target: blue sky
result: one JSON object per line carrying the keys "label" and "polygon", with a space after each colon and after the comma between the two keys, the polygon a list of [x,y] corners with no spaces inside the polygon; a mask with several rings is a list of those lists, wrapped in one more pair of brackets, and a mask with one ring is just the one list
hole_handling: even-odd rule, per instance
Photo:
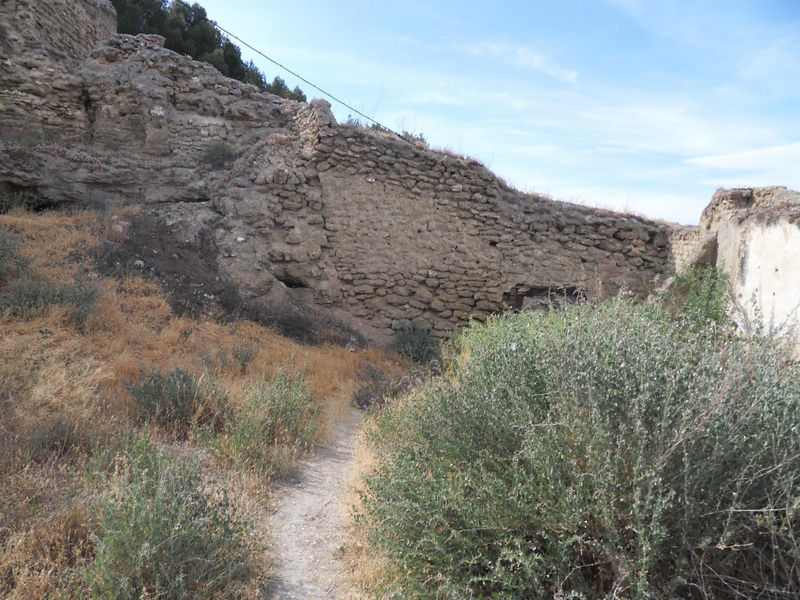
{"label": "blue sky", "polygon": [[[257,48],[392,129],[422,133],[431,145],[477,158],[515,187],[565,200],[689,224],[695,223],[717,187],[779,185],[800,189],[800,0],[654,1],[637,0],[473,1],[406,1],[386,3],[355,0],[284,2],[200,0],[211,18]],[[311,99],[322,94],[243,48],[243,56],[254,61],[270,79],[280,74],[292,88],[298,84]],[[332,103],[337,120],[345,121],[351,110]]]}

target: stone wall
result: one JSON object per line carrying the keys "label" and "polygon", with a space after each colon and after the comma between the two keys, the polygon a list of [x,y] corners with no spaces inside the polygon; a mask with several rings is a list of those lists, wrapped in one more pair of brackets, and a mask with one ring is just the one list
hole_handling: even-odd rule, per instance
{"label": "stone wall", "polygon": [[113,35],[116,30],[116,14],[109,0],[4,0],[0,5],[0,108],[0,136],[30,143],[39,143],[58,140],[81,140],[88,121],[83,106],[84,92],[80,80],[73,72],[73,68],[86,58],[97,42]]}
{"label": "stone wall", "polygon": [[21,53],[28,49],[40,49],[58,58],[75,59],[79,60],[85,58],[97,42],[113,35],[116,31],[116,14],[110,0],[4,0],[0,6],[0,40],[4,53],[10,56]]}
{"label": "stone wall", "polygon": [[[671,262],[668,239],[673,227],[635,217],[559,202],[514,191],[479,163],[450,156],[360,128],[336,125],[325,101],[315,101],[297,115],[295,137],[273,136],[234,167],[235,173],[221,183],[214,198],[217,209],[226,214],[239,213],[233,228],[217,232],[224,260],[229,261],[244,287],[263,287],[263,273],[272,273],[290,287],[310,289],[319,304],[336,308],[370,326],[372,337],[386,337],[405,320],[416,319],[440,334],[473,318],[479,319],[502,310],[542,306],[580,297],[598,298],[614,294],[624,286],[639,296],[645,294]],[[269,228],[269,246],[263,246],[263,228]],[[252,235],[254,227],[260,227],[262,235]]]}
{"label": "stone wall", "polygon": [[[214,248],[221,275],[236,286],[253,314],[270,315],[303,307],[349,323],[374,341],[385,342],[404,320],[418,319],[437,334],[494,312],[612,295],[624,286],[641,297],[671,265],[670,239],[674,227],[636,217],[559,202],[515,191],[481,165],[364,129],[337,125],[326,102],[299,103],[286,101],[225,77],[209,66],[164,49],[160,37],[116,35],[96,45],[83,61],[33,48],[6,62],[0,74],[0,193],[23,191],[50,205],[68,204],[104,207],[135,205],[166,224],[181,244],[203,239],[203,249]],[[60,3],[27,20],[46,30],[39,37],[53,38],[41,21],[52,22]],[[225,165],[210,165],[207,152],[216,145],[236,157]]]}

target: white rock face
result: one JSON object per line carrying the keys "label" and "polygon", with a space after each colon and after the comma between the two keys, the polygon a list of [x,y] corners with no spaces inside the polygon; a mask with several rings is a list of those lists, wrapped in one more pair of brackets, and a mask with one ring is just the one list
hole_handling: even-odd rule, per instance
{"label": "white rock face", "polygon": [[756,224],[743,228],[727,227],[720,231],[720,243],[719,253],[720,265],[725,271],[735,275],[732,279],[735,297],[741,310],[736,316],[739,326],[746,330],[760,320],[769,333],[784,330],[796,330],[800,324],[800,227],[795,223],[780,222],[771,225]]}
{"label": "white rock face", "polygon": [[735,302],[733,318],[745,333],[762,326],[765,333],[796,336],[796,354],[800,358],[800,241],[800,193],[781,187],[726,190],[718,191],[704,212],[700,226],[682,241],[685,247],[691,247],[695,255],[684,261],[687,265],[712,263],[729,275]]}

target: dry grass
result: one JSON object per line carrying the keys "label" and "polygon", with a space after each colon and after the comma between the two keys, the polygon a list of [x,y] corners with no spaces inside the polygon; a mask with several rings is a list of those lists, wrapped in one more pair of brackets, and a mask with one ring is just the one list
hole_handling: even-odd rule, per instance
{"label": "dry grass", "polygon": [[[103,279],[93,272],[92,255],[99,241],[120,219],[101,219],[89,212],[32,214],[18,211],[0,216],[0,224],[18,232],[22,251],[36,273],[58,283],[70,283],[79,272],[93,280],[104,292],[86,326],[79,331],[69,320],[64,309],[52,308],[23,319],[0,313],[0,473],[0,596],[12,598],[43,598],[76,593],[74,569],[90,558],[89,527],[78,491],[84,483],[82,472],[94,442],[108,438],[128,424],[135,408],[124,384],[137,381],[143,369],[165,371],[177,365],[201,378],[207,366],[200,357],[223,350],[229,353],[234,346],[249,345],[259,353],[244,373],[237,363],[213,373],[233,403],[251,376],[270,376],[292,356],[297,366],[305,365],[320,411],[320,442],[329,439],[333,423],[348,410],[355,366],[366,360],[381,360],[376,353],[353,352],[334,346],[304,347],[250,321],[230,324],[172,316],[167,300],[155,285],[135,277],[119,280]],[[208,460],[209,478],[224,482],[241,497],[239,503],[253,514],[263,534],[265,513],[264,481],[245,483],[246,474],[223,473],[224,464]]]}
{"label": "dry grass", "polygon": [[[342,561],[344,578],[340,585],[340,598],[347,600],[367,600],[374,597],[373,592],[389,579],[388,562],[375,554],[375,549],[371,549],[355,518],[362,506],[361,495],[364,490],[363,477],[378,465],[378,457],[367,441],[367,436],[361,435],[356,448],[355,463],[348,482],[349,493],[344,503],[348,511],[347,515],[349,536],[342,549]],[[364,434],[371,425],[368,420],[364,426]]]}

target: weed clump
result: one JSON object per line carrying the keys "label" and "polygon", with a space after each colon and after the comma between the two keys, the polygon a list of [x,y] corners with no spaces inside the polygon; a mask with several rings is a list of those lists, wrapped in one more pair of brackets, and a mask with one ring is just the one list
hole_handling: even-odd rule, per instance
{"label": "weed clump", "polygon": [[388,347],[389,350],[416,363],[429,363],[440,358],[440,351],[438,339],[424,325],[417,321],[404,321],[400,325]]}
{"label": "weed clump", "polygon": [[42,423],[32,431],[27,440],[28,454],[33,462],[45,462],[46,460],[61,459],[73,452],[80,449],[85,449],[86,444],[77,431],[75,426],[59,417],[51,423]]}
{"label": "weed clump", "polygon": [[312,448],[317,429],[317,410],[313,405],[313,394],[309,389],[305,370],[296,369],[291,363],[281,367],[271,379],[257,378],[252,380],[247,388],[244,402],[240,409],[233,414],[227,428],[227,436],[222,445],[222,451],[233,463],[242,465],[265,476],[276,479],[286,476],[294,470],[297,455]]}
{"label": "weed clump", "polygon": [[257,352],[251,345],[234,345],[231,350],[232,355],[239,365],[242,374],[245,372],[249,364],[253,362],[257,356]]}
{"label": "weed clump", "polygon": [[800,595],[800,538],[800,478],[800,369],[773,340],[745,340],[722,334],[712,320],[692,329],[658,305],[638,305],[621,298],[598,306],[567,306],[564,310],[503,316],[470,327],[462,334],[462,359],[453,363],[453,373],[409,400],[378,413],[371,439],[381,465],[367,477],[363,499],[368,541],[396,567],[386,593],[409,598],[744,598],[780,598]]}
{"label": "weed clump", "polygon": [[140,383],[127,383],[126,388],[139,408],[141,420],[154,422],[160,425],[173,427],[180,433],[186,433],[191,426],[201,427],[211,425],[218,429],[222,427],[227,410],[227,398],[218,392],[214,383],[207,378],[201,382],[190,373],[179,367],[175,367],[165,374],[157,371],[142,371]]}
{"label": "weed clump", "polygon": [[94,483],[100,486],[98,521],[101,533],[94,539],[96,558],[85,574],[92,598],[112,598],[130,600],[147,597],[179,599],[210,598],[237,598],[253,573],[255,555],[258,549],[248,534],[250,527],[242,519],[224,494],[217,497],[204,490],[197,465],[171,458],[163,451],[151,445],[147,439],[129,431],[118,437],[112,456],[107,453],[97,460],[91,474]]}
{"label": "weed clump", "polygon": [[16,316],[29,316],[52,306],[61,306],[67,308],[69,321],[76,326],[82,326],[86,324],[93,311],[97,301],[102,296],[102,289],[94,283],[79,279],[74,284],[56,284],[46,279],[33,279],[23,278],[10,285],[0,297],[0,308],[7,311]]}
{"label": "weed clump", "polygon": [[355,370],[355,377],[359,387],[354,391],[352,401],[353,406],[365,410],[380,409],[392,400],[399,398],[408,392],[423,379],[429,377],[431,373],[423,368],[398,371],[385,370],[372,363],[364,363]]}
{"label": "weed clump", "polygon": [[731,298],[729,294],[729,278],[725,273],[711,266],[702,266],[688,269],[676,275],[674,284],[667,299],[667,303],[672,306],[677,317],[685,319],[691,331],[697,331],[711,324],[722,327],[731,325],[730,312]]}
{"label": "weed clump", "polygon": [[8,228],[4,226],[0,226],[0,288],[9,282],[20,278],[27,273],[29,262],[23,258],[20,252],[18,237]]}

